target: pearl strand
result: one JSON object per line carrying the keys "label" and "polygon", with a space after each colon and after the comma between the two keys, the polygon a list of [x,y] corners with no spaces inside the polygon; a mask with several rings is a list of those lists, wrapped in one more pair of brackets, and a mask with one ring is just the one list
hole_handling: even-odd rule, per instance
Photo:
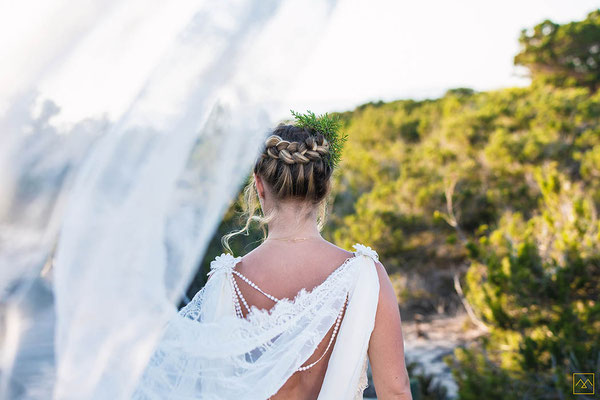
{"label": "pearl strand", "polygon": [[346,304],[346,301],[337,316],[335,324],[332,335],[325,350],[322,354],[317,360],[310,364],[306,366],[299,367],[296,371],[301,372],[305,371],[315,366],[318,362],[322,360],[327,353],[338,331]]}
{"label": "pearl strand", "polygon": [[[249,285],[264,295],[271,300],[277,303],[281,300],[265,292],[254,283],[238,271],[231,269],[230,281],[233,288],[232,294],[234,302],[236,314],[241,318],[244,318],[241,306],[239,301],[240,297],[244,306],[249,314],[250,312],[249,306],[242,294],[233,275],[234,273]],[[342,318],[347,302],[347,297],[345,302],[337,316],[331,337],[326,348],[322,354],[317,360],[310,364],[305,366],[300,367],[295,371],[300,372],[305,371],[313,367],[324,358],[334,341],[340,326]],[[346,263],[353,258],[348,258],[338,269],[347,264]]]}
{"label": "pearl strand", "polygon": [[250,313],[250,309],[248,304],[241,292],[237,283],[233,277],[233,275],[232,274],[231,281],[232,279],[232,284],[236,293],[237,293],[238,298],[242,300],[242,302],[248,313]]}
{"label": "pearl strand", "polygon": [[[243,315],[240,304],[239,305],[239,300],[236,294],[235,290],[232,290],[232,300],[233,302],[236,315],[240,318],[243,318]],[[230,283],[233,287],[235,286],[235,282],[233,277],[231,274],[230,279]]]}
{"label": "pearl strand", "polygon": [[251,281],[239,272],[235,270],[232,270],[232,273],[236,275],[246,282],[249,285],[264,295],[271,300],[275,302],[281,301],[277,298],[265,292],[261,289],[253,282]]}

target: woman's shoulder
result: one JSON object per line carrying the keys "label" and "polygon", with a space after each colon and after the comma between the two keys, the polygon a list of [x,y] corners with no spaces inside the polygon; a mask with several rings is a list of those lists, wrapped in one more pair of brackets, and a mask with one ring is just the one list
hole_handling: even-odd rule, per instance
{"label": "woman's shoulder", "polygon": [[[379,256],[376,250],[372,249],[371,247],[360,243],[357,243],[353,245],[355,255],[363,255],[372,259],[375,266],[379,281],[381,286],[390,288],[392,286],[390,278],[388,273],[386,269],[379,259]],[[395,295],[389,297],[390,291],[388,289],[388,297],[395,299]],[[392,289],[391,293],[393,293]]]}
{"label": "woman's shoulder", "polygon": [[363,255],[367,256],[371,258],[375,261],[379,261],[379,257],[377,252],[369,246],[365,245],[361,243],[356,243],[351,247],[355,250],[347,250],[329,241],[325,241],[327,246],[328,247],[335,252],[339,253],[347,257],[350,257],[354,255]]}
{"label": "woman's shoulder", "polygon": [[364,245],[360,243],[357,243],[353,245],[353,247],[355,249],[354,253],[359,255],[363,255],[373,259],[374,262],[379,262],[379,256],[377,252],[369,246]]}
{"label": "woman's shoulder", "polygon": [[361,256],[365,256],[373,260],[375,264],[379,263],[379,256],[377,252],[369,246],[360,243],[356,243],[352,246],[352,250],[348,250],[328,241],[325,241],[325,245],[322,249],[322,255],[326,258],[333,260],[347,260],[356,257]]}

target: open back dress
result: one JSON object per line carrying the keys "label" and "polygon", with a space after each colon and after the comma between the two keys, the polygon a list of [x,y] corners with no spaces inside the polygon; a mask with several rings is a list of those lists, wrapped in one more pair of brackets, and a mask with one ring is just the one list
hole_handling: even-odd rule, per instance
{"label": "open back dress", "polygon": [[[321,360],[326,352],[332,352],[317,400],[346,400],[361,399],[367,384],[367,350],[375,319],[379,294],[379,282],[375,264],[378,259],[377,253],[369,247],[355,243],[353,255],[332,272],[322,283],[310,290],[303,289],[292,299],[278,299],[263,290],[235,269],[241,258],[226,254],[217,257],[211,264],[210,278],[205,286],[169,323],[139,383],[134,395],[135,400],[176,399],[248,399],[265,400],[276,393],[295,372],[309,369]],[[260,309],[247,303],[238,287],[234,275],[275,302],[270,310]],[[333,333],[323,354],[311,364],[306,363],[333,326]]]}

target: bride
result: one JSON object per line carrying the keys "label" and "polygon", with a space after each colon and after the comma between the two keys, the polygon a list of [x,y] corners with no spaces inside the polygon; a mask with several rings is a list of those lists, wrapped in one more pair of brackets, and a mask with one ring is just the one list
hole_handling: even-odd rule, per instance
{"label": "bride", "polygon": [[[170,323],[139,383],[134,399],[180,398],[225,399],[360,399],[367,384],[366,371],[368,358],[379,399],[411,399],[408,375],[405,365],[401,321],[396,297],[388,276],[375,251],[358,243],[352,253],[327,242],[319,233],[325,212],[324,202],[331,188],[331,179],[344,139],[337,134],[339,125],[327,116],[317,117],[310,113],[305,115],[295,114],[296,124],[280,125],[271,132],[254,167],[253,180],[245,190],[245,209],[248,218],[244,228],[223,237],[225,248],[231,236],[248,231],[252,221],[257,221],[269,230],[263,243],[242,258],[223,253],[212,262],[207,284]],[[255,215],[260,208],[263,216]]]}

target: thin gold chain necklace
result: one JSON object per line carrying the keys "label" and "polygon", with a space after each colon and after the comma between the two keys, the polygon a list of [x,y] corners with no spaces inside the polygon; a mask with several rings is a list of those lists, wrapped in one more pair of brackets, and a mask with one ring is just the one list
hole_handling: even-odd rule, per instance
{"label": "thin gold chain necklace", "polygon": [[296,242],[300,242],[315,238],[316,239],[321,237],[317,237],[313,236],[314,237],[310,237],[290,238],[268,238],[265,240],[275,240],[286,241],[296,243]]}

